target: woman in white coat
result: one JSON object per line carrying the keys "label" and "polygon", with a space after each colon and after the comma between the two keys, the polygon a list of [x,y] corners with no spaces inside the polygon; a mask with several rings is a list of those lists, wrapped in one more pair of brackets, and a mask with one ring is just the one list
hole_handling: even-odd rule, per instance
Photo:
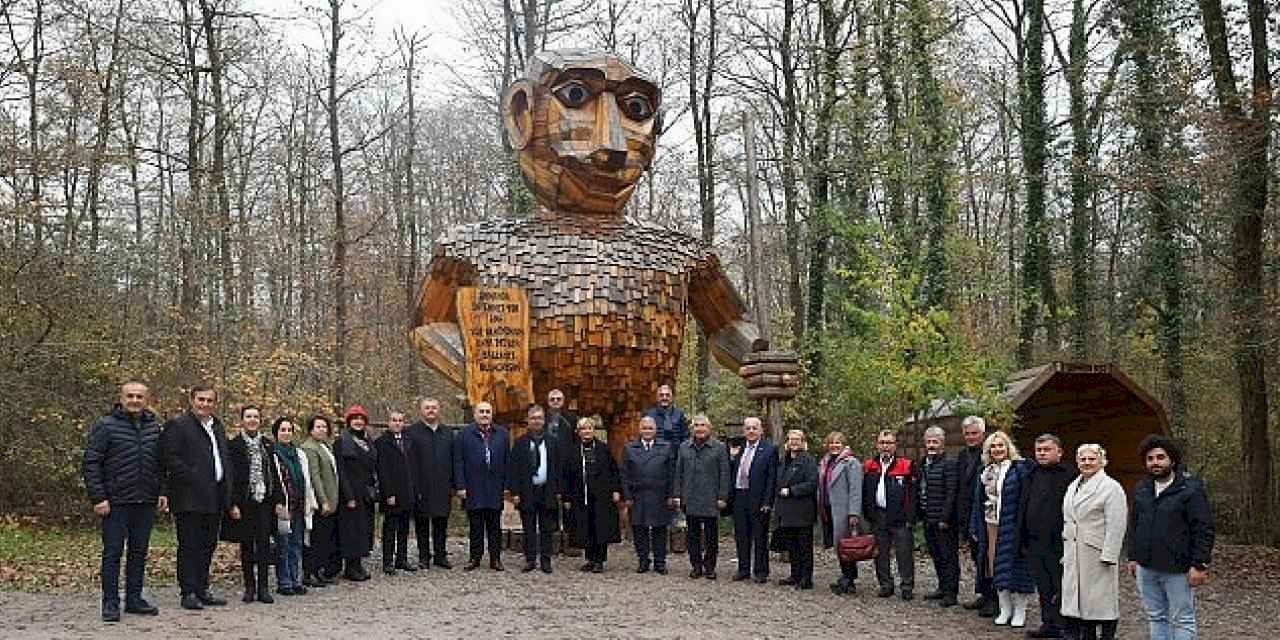
{"label": "woman in white coat", "polygon": [[1105,450],[1098,444],[1083,444],[1077,450],[1076,459],[1080,474],[1068,487],[1063,502],[1064,525],[1063,532],[1064,548],[1061,614],[1066,622],[1068,637],[1080,640],[1095,640],[1100,626],[1102,639],[1114,639],[1119,615],[1119,561],[1127,524],[1127,500],[1122,486],[1104,472],[1107,461]]}

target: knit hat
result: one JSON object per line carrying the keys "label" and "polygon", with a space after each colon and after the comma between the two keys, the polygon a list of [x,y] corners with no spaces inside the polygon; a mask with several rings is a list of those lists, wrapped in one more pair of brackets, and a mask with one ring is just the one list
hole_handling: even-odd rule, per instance
{"label": "knit hat", "polygon": [[370,420],[369,415],[360,404],[353,404],[349,406],[344,414],[344,423],[349,424],[354,417],[358,416],[363,417],[367,424]]}

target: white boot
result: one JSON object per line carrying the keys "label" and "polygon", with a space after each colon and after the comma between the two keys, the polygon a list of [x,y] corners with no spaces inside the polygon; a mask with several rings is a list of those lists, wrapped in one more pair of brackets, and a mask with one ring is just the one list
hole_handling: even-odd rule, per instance
{"label": "white boot", "polygon": [[1010,591],[1000,590],[998,592],[999,612],[998,616],[993,620],[996,625],[1008,625],[1013,611],[1013,595]]}
{"label": "white boot", "polygon": [[1011,596],[1013,600],[1013,613],[1010,622],[1010,627],[1021,628],[1025,626],[1026,612],[1030,594],[1014,593]]}

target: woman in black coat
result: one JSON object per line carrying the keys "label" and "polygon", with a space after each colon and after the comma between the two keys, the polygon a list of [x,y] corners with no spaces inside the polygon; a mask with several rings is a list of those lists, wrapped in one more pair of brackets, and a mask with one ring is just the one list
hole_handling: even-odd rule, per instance
{"label": "woman in black coat", "polygon": [[246,406],[241,409],[241,434],[228,442],[228,457],[232,466],[231,509],[229,516],[225,518],[221,537],[227,541],[240,543],[240,556],[244,585],[243,601],[270,603],[274,601],[269,585],[269,572],[274,559],[270,552],[270,538],[284,500],[273,455],[273,441],[261,431],[261,415],[258,407]]}
{"label": "woman in black coat", "polygon": [[394,574],[397,569],[412,572],[418,568],[408,563],[407,550],[409,523],[415,507],[417,494],[415,489],[412,442],[404,432],[405,418],[403,412],[391,411],[388,418],[388,428],[375,442],[380,509],[384,515],[382,534],[382,560],[384,573]]}
{"label": "woman in black coat", "polygon": [[607,558],[607,544],[621,542],[617,505],[621,500],[621,481],[618,467],[607,446],[594,438],[595,424],[591,418],[581,418],[578,423],[578,442],[568,448],[568,458],[565,464],[562,487],[562,498],[573,543],[584,546],[587,561],[580,569],[585,572],[603,573]]}
{"label": "woman in black coat", "polygon": [[791,586],[799,590],[813,589],[813,529],[817,519],[816,495],[818,476],[817,462],[805,449],[805,434],[799,430],[790,430],[787,435],[784,456],[779,460],[774,508],[778,521],[778,535],[782,537],[791,559],[791,572],[789,577],[778,581],[778,585]]}
{"label": "woman in black coat", "polygon": [[367,431],[368,415],[360,405],[353,405],[346,412],[345,419],[348,429],[338,440],[335,453],[337,458],[339,487],[338,538],[341,556],[344,562],[344,577],[353,581],[364,581],[370,578],[361,560],[371,552],[373,531],[373,511],[377,496],[376,455]]}

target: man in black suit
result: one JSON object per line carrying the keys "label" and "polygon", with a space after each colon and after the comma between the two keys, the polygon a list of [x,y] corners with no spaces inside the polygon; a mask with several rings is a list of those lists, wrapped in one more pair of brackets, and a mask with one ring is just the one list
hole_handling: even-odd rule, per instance
{"label": "man in black suit", "polygon": [[551,574],[552,533],[556,527],[557,507],[560,501],[560,479],[562,468],[559,443],[545,433],[545,414],[542,407],[534,405],[527,412],[527,432],[517,439],[511,452],[510,475],[510,487],[514,504],[519,511],[522,524],[523,549],[526,561],[522,572],[534,571],[537,561],[543,573]]}
{"label": "man in black suit", "polygon": [[[734,533],[738,557],[738,568],[734,581],[740,581],[752,576],[757,583],[767,583],[769,572],[768,529],[776,479],[775,473],[778,457],[776,446],[762,438],[763,428],[760,418],[752,416],[744,419],[743,430],[745,441],[742,447],[735,447],[730,451],[731,479],[734,488],[733,509]],[[713,578],[713,572],[705,577]]]}
{"label": "man in black suit", "polygon": [[217,395],[210,385],[199,384],[190,389],[190,410],[166,422],[160,437],[160,448],[166,475],[170,507],[174,513],[177,536],[177,575],[181,596],[181,607],[188,609],[201,609],[205,606],[223,606],[227,601],[209,592],[209,573],[212,556],[217,544],[222,513],[226,512],[232,520],[238,520],[242,515],[231,503],[232,468],[228,455],[228,444],[222,424],[212,413]]}
{"label": "man in black suit", "polygon": [[446,544],[448,523],[455,487],[453,472],[453,452],[454,432],[440,421],[440,400],[428,397],[418,401],[419,418],[404,431],[410,441],[414,472],[414,485],[418,495],[413,518],[418,555],[418,569],[427,571],[432,565],[448,570],[452,567],[447,558]]}

